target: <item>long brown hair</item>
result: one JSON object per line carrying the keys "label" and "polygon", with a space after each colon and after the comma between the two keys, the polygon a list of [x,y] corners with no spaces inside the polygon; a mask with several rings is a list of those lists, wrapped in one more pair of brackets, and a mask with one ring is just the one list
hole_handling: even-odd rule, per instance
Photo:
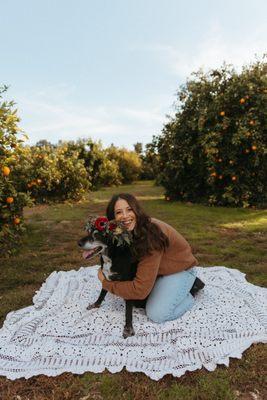
{"label": "long brown hair", "polygon": [[154,250],[165,250],[169,245],[169,240],[167,236],[163,233],[159,226],[151,221],[151,217],[147,215],[136,198],[132,194],[128,193],[118,193],[120,194],[113,195],[107,206],[106,211],[106,215],[109,220],[115,219],[115,212],[114,214],[115,204],[118,199],[123,199],[127,201],[129,205],[132,209],[136,216],[136,225],[133,232],[134,242],[133,241],[132,252],[134,257],[138,260],[144,256],[151,253]]}

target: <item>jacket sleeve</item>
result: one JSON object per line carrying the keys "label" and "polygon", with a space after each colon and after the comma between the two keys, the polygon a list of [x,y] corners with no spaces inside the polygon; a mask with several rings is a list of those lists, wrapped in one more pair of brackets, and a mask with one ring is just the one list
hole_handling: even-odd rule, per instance
{"label": "jacket sleeve", "polygon": [[126,300],[135,299],[144,299],[148,296],[151,291],[153,287],[158,273],[159,267],[163,253],[163,251],[158,251],[154,250],[151,254],[144,257],[139,261],[135,278],[131,281],[109,281],[105,279],[102,282],[102,287],[110,292],[123,298]]}

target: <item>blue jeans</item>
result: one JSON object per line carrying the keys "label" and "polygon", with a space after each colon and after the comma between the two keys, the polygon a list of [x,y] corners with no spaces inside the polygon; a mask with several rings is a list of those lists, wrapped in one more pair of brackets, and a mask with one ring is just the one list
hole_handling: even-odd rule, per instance
{"label": "blue jeans", "polygon": [[159,323],[176,319],[182,316],[187,311],[191,309],[194,304],[194,298],[190,292],[196,277],[196,271],[193,267],[184,271],[178,272],[170,275],[160,276],[157,278],[154,286],[147,300],[146,307],[146,315],[153,321]]}

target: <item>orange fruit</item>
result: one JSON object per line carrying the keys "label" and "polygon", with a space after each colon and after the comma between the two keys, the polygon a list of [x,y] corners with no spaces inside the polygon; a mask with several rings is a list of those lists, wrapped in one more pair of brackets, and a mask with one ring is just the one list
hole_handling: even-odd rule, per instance
{"label": "orange fruit", "polygon": [[40,183],[38,184],[42,183],[42,180],[41,179],[37,179],[37,183]]}
{"label": "orange fruit", "polygon": [[210,176],[214,176],[215,177],[217,175],[216,172],[214,172],[210,174]]}
{"label": "orange fruit", "polygon": [[219,176],[220,181],[223,177],[223,175],[219,175]]}
{"label": "orange fruit", "polygon": [[222,159],[220,158],[219,157],[218,162],[222,162]]}
{"label": "orange fruit", "polygon": [[245,149],[245,153],[249,153],[251,151],[249,149]]}
{"label": "orange fruit", "polygon": [[16,217],[15,217],[13,221],[15,225],[18,225],[20,222],[20,218]]}
{"label": "orange fruit", "polygon": [[14,202],[14,198],[12,197],[7,197],[6,200],[7,203],[10,204]]}
{"label": "orange fruit", "polygon": [[243,98],[240,99],[240,104],[244,104],[245,103],[245,99]]}
{"label": "orange fruit", "polygon": [[232,181],[236,181],[237,177],[236,179],[236,176],[232,176],[231,180],[232,178]]}
{"label": "orange fruit", "polygon": [[4,176],[8,176],[10,173],[10,168],[6,166],[4,166],[3,168],[2,166],[2,171]]}
{"label": "orange fruit", "polygon": [[255,150],[253,151],[257,150],[257,146],[253,145],[252,148],[252,150]]}
{"label": "orange fruit", "polygon": [[231,160],[229,162],[229,164],[233,165],[231,164],[235,163]]}
{"label": "orange fruit", "polygon": [[252,125],[254,125],[256,123],[252,120],[250,120],[249,124]]}
{"label": "orange fruit", "polygon": [[220,114],[220,116],[225,116],[225,111],[221,111]]}

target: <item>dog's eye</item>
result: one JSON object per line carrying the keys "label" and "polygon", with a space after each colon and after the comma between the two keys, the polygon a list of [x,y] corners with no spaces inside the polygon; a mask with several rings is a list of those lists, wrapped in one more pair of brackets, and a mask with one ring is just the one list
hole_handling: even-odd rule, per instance
{"label": "dog's eye", "polygon": [[101,236],[98,231],[94,231],[92,234],[92,236],[94,240],[99,240],[97,239],[101,238]]}

